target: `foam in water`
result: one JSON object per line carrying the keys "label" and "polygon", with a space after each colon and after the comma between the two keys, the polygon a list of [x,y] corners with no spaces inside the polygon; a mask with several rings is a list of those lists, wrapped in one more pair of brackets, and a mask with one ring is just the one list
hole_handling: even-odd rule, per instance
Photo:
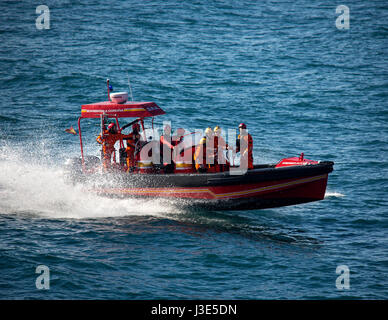
{"label": "foam in water", "polygon": [[50,165],[46,161],[27,156],[20,149],[15,152],[14,148],[2,147],[0,158],[0,213],[29,213],[51,218],[73,218],[77,219],[92,218],[117,217],[135,215],[143,215],[164,216],[168,213],[178,213],[176,208],[162,200],[154,199],[150,200],[128,199],[112,199],[100,196],[86,191],[85,186],[79,185],[75,186],[64,183],[64,171],[60,166]]}
{"label": "foam in water", "polygon": [[338,192],[326,191],[325,196],[325,198],[332,197],[345,197],[345,195],[341,193]]}

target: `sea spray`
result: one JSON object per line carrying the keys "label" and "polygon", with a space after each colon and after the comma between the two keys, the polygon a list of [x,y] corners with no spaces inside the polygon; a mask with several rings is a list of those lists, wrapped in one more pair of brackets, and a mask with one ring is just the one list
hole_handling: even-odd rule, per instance
{"label": "sea spray", "polygon": [[0,211],[4,213],[31,213],[51,218],[73,218],[77,219],[139,215],[150,215],[161,216],[171,213],[177,214],[179,210],[167,201],[156,199],[145,200],[141,199],[110,199],[88,191],[89,186],[82,184],[73,185],[65,182],[63,168],[61,163],[54,163],[52,159],[33,156],[21,148],[12,149],[8,146],[1,146],[0,167]]}

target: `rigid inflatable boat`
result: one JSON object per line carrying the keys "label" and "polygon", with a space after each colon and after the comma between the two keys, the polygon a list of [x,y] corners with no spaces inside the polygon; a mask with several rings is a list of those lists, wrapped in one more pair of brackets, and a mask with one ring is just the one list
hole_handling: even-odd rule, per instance
{"label": "rigid inflatable boat", "polygon": [[[230,165],[229,170],[221,172],[197,172],[191,163],[176,163],[174,172],[165,172],[162,165],[140,160],[137,169],[129,171],[125,166],[125,161],[121,159],[116,163],[115,157],[110,171],[103,170],[101,158],[93,156],[84,155],[81,126],[81,120],[87,118],[100,119],[102,126],[107,119],[113,119],[120,131],[126,126],[120,127],[119,121],[123,118],[135,118],[141,125],[145,133],[144,122],[146,118],[152,119],[166,113],[154,102],[142,102],[126,101],[126,97],[118,100],[111,99],[108,88],[108,101],[82,105],[81,114],[78,120],[78,131],[81,149],[81,157],[67,160],[66,176],[73,183],[82,182],[88,190],[105,196],[125,198],[125,197],[158,198],[174,199],[178,204],[199,206],[217,210],[255,209],[285,206],[315,201],[324,199],[329,173],[332,172],[334,163],[330,161],[316,161],[305,159],[303,153],[299,156],[283,159],[277,163],[269,164],[257,164],[251,169],[239,172],[237,166]],[[147,142],[147,136],[143,134],[143,147]],[[123,141],[119,141],[121,150],[123,147]]]}

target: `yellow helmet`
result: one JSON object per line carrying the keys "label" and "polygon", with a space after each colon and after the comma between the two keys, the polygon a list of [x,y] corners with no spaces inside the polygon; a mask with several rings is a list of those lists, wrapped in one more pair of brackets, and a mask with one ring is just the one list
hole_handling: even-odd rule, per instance
{"label": "yellow helmet", "polygon": [[214,129],[214,134],[217,135],[221,134],[221,127],[220,126],[216,126]]}
{"label": "yellow helmet", "polygon": [[205,135],[212,135],[213,131],[212,131],[211,127],[207,127],[205,130]]}

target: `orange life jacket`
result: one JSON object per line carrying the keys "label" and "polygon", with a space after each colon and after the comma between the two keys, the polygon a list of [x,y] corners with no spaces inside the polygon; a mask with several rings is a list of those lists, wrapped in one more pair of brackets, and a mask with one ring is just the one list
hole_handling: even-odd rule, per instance
{"label": "orange life jacket", "polygon": [[96,141],[100,144],[102,144],[102,155],[104,167],[107,168],[110,166],[112,153],[116,151],[114,147],[116,142],[126,137],[128,137],[127,136],[120,133],[111,133],[107,130],[104,130],[103,135],[99,135],[96,139]]}
{"label": "orange life jacket", "polygon": [[[195,167],[198,171],[202,166],[202,168],[206,168],[208,172],[216,171],[215,170],[215,165],[210,163],[207,163],[207,149],[211,148],[212,146],[207,144],[207,139],[208,138],[204,137],[200,140],[200,142],[196,149],[194,155]],[[212,152],[210,152],[209,155],[210,157],[214,157],[214,146]]]}
{"label": "orange life jacket", "polygon": [[114,133],[114,134],[107,132],[109,131],[104,131],[103,135],[101,136],[100,134],[96,139],[96,141],[100,144],[102,144],[104,153],[110,153],[110,154],[115,150],[114,147],[115,143],[123,137],[124,136],[120,133]]}
{"label": "orange life jacket", "polygon": [[137,132],[133,132],[128,135],[123,137],[127,139],[127,145],[125,150],[127,155],[127,168],[129,169],[136,166],[135,155],[135,150],[137,141],[139,141],[140,137],[140,136]]}

